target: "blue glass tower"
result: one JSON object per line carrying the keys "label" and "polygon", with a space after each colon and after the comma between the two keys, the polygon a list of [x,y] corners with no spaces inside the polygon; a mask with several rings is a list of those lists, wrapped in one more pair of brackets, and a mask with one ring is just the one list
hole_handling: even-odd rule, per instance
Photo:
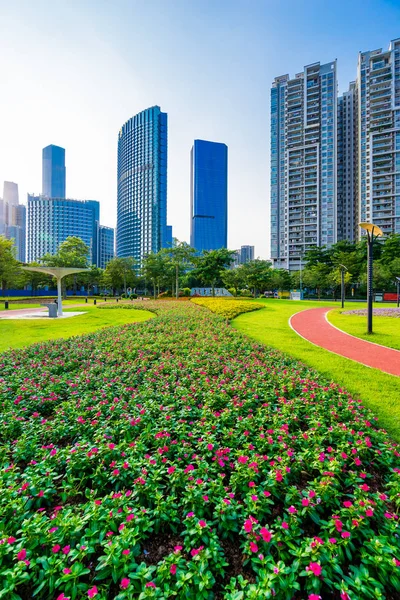
{"label": "blue glass tower", "polygon": [[43,149],[42,158],[42,194],[50,198],[59,198],[64,199],[66,196],[66,179],[65,156],[65,149],[54,145],[49,145]]}
{"label": "blue glass tower", "polygon": [[99,255],[97,264],[100,268],[105,269],[106,265],[114,258],[114,229],[109,227],[103,226],[99,226],[98,237],[98,249]]}
{"label": "blue glass tower", "polygon": [[156,106],[145,110],[128,120],[120,129],[118,141],[118,189],[117,212],[117,257],[133,257],[140,263],[147,254],[158,251],[166,246],[167,236],[167,114],[161,112],[160,107]]}
{"label": "blue glass tower", "polygon": [[191,226],[190,244],[199,252],[227,247],[227,148],[225,144],[201,140],[195,140],[191,152],[191,196],[190,200]]}

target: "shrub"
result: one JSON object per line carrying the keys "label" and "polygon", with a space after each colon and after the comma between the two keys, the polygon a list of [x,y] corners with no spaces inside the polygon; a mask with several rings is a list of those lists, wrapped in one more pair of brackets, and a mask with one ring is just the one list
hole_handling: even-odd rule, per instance
{"label": "shrub", "polygon": [[249,312],[265,308],[265,305],[258,303],[254,303],[246,301],[234,300],[227,298],[206,298],[192,298],[193,303],[207,308],[213,312],[222,316],[230,320],[243,313]]}
{"label": "shrub", "polygon": [[240,295],[244,297],[253,297],[253,295],[251,291],[246,289],[242,289],[241,291],[240,289]]}

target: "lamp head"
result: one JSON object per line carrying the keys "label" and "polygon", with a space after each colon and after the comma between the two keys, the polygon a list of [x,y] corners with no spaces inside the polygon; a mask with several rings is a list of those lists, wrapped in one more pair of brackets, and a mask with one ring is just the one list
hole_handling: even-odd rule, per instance
{"label": "lamp head", "polygon": [[380,237],[384,235],[381,229],[377,226],[371,223],[363,222],[359,224],[360,228],[364,229],[372,235],[375,235],[376,237]]}

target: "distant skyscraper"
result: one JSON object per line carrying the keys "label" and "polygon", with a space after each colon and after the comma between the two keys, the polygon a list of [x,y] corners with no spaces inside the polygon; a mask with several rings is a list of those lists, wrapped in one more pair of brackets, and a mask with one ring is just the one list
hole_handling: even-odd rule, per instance
{"label": "distant skyscraper", "polygon": [[246,263],[254,260],[254,246],[244,245],[246,246],[241,246],[240,253],[240,260],[241,264],[245,264]]}
{"label": "distant skyscraper", "polygon": [[120,130],[118,141],[118,195],[117,218],[117,257],[132,257],[140,263],[145,256],[166,246],[167,230],[167,114],[161,112],[160,107],[155,106],[141,112],[127,121]]}
{"label": "distant skyscraper", "polygon": [[56,198],[65,199],[66,195],[66,179],[65,156],[65,149],[54,145],[49,145],[43,149],[42,170],[42,194],[50,198]]}
{"label": "distant skyscraper", "polygon": [[0,202],[0,234],[4,234],[7,239],[14,240],[15,254],[16,258],[22,262],[25,262],[26,224],[26,207],[19,204],[18,183],[4,181],[4,187],[3,198]]}
{"label": "distant skyscraper", "polygon": [[314,246],[329,246],[336,242],[338,237],[337,226],[337,96],[336,61],[323,65],[316,63],[305,67],[304,71],[291,79],[286,75],[276,78],[271,88],[271,253],[275,266],[298,271],[307,251]]}
{"label": "distant skyscraper", "polygon": [[172,226],[168,225],[166,227],[166,234],[165,243],[165,247],[168,248],[173,246],[173,230]]}
{"label": "distant skyscraper", "polygon": [[[371,222],[379,226],[385,234],[400,233],[400,38],[390,42],[388,51],[377,50],[360,53],[358,61],[357,91],[358,101],[358,203],[359,220]],[[358,235],[362,234],[358,228]]]}
{"label": "distant skyscraper", "polygon": [[49,198],[42,196],[28,195],[27,251],[27,262],[40,260],[46,253],[55,254],[60,244],[70,236],[76,236],[80,238],[89,246],[90,252],[89,258],[93,264],[97,264],[98,254],[99,202],[92,200],[82,201],[69,199]]}
{"label": "distant skyscraper", "polygon": [[98,237],[98,251],[99,255],[98,258],[97,266],[105,270],[106,265],[114,258],[114,229],[109,227],[99,226]]}
{"label": "distant skyscraper", "polygon": [[195,140],[191,152],[191,179],[190,202],[191,224],[190,245],[198,251],[218,249],[227,246],[227,183],[228,153],[226,144],[200,140]]}

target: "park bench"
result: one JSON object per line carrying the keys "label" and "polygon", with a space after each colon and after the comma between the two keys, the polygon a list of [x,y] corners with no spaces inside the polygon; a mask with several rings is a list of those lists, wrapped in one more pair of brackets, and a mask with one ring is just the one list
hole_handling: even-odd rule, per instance
{"label": "park bench", "polygon": [[44,306],[48,308],[48,314],[49,318],[57,318],[58,315],[57,314],[58,307],[57,303],[41,303],[41,306]]}

